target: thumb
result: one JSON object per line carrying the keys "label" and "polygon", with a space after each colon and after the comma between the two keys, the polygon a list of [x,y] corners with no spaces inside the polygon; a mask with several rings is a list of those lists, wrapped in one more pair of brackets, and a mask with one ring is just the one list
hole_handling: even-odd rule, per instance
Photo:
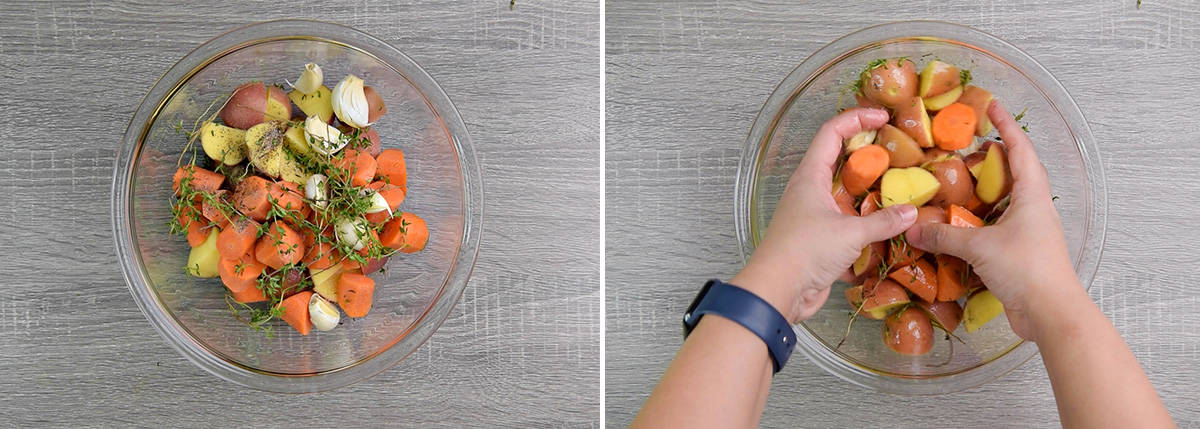
{"label": "thumb", "polygon": [[946,224],[932,223],[921,223],[912,226],[906,233],[906,239],[908,243],[927,252],[947,254],[961,258],[967,262],[971,263],[975,254],[975,247],[970,245],[970,241],[979,231],[973,228],[957,227]]}
{"label": "thumb", "polygon": [[870,243],[885,240],[900,234],[914,224],[918,213],[914,206],[907,204],[900,204],[883,209],[864,217],[854,218],[858,225],[855,229],[861,232],[860,244],[864,246]]}

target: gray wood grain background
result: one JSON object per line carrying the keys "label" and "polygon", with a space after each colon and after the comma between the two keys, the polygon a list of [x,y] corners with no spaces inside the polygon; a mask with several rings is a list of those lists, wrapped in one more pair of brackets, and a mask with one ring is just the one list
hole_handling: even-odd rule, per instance
{"label": "gray wood grain background", "polygon": [[[781,1],[732,0],[719,2],[611,1],[606,4],[606,414],[608,426],[628,425],[681,343],[679,317],[705,279],[731,276],[741,267],[732,216],[734,181],[740,150],[755,115],[777,83],[812,52],[837,37],[869,25],[895,20],[932,19],[963,23],[996,35],[1026,51],[1052,72],[1075,97],[1099,142],[1109,186],[1108,241],[1091,294],[1130,344],[1175,419],[1184,427],[1200,425],[1200,329],[1196,281],[1200,276],[1200,228],[1196,228],[1200,151],[1195,95],[1200,85],[1188,75],[1200,62],[1200,2],[1146,0],[1139,11],[1134,0],[1098,3],[1081,1],[956,2],[833,2],[828,6]],[[1052,394],[1040,357],[982,387],[943,397],[917,398],[878,394],[846,384],[801,357],[776,377],[762,424],[769,427],[1052,426],[1058,422]]]}
{"label": "gray wood grain background", "polygon": [[[507,0],[485,1],[428,1],[402,6],[390,1],[194,2],[7,2],[0,11],[0,118],[0,276],[5,293],[0,306],[0,426],[231,426],[596,427],[600,417],[600,92],[600,3],[522,0],[511,11]],[[236,27],[263,20],[295,17],[320,19],[356,27],[398,46],[436,78],[458,107],[472,135],[485,180],[486,225],[473,278],[453,313],[432,339],[407,360],[369,380],[333,392],[296,396],[267,394],[238,387],[203,372],[168,347],[137,309],[116,263],[108,210],[115,149],[134,110],[153,82],[180,57],[205,40]]]}

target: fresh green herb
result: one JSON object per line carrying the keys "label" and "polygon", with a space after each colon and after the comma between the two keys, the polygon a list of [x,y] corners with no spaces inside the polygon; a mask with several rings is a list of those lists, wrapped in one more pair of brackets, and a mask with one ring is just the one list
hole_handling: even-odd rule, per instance
{"label": "fresh green herb", "polygon": [[973,79],[973,77],[970,69],[960,69],[960,80],[963,87],[967,86]]}
{"label": "fresh green herb", "polygon": [[1026,113],[1028,108],[1026,106],[1021,112],[1014,116],[1014,120],[1017,121],[1021,121],[1024,117]]}

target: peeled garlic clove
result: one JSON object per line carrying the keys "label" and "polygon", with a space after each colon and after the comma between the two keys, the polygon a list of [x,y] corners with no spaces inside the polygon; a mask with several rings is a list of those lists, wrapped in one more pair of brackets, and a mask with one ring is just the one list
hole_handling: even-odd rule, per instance
{"label": "peeled garlic clove", "polygon": [[321,67],[314,63],[307,63],[304,70],[296,83],[293,87],[302,94],[313,94],[322,86],[323,80],[323,73]]}
{"label": "peeled garlic clove", "polygon": [[364,189],[360,191],[360,196],[370,198],[371,205],[366,209],[366,213],[377,213],[385,211],[391,212],[390,206],[385,198],[375,190],[371,189]]}
{"label": "peeled garlic clove", "polygon": [[338,240],[344,244],[351,247],[356,251],[360,250],[365,247],[364,238],[368,234],[366,225],[363,219],[349,220],[342,219],[335,224],[335,230]]}
{"label": "peeled garlic clove", "polygon": [[353,75],[348,75],[333,88],[331,104],[333,111],[342,122],[352,127],[363,128],[369,125],[369,106],[365,94],[363,80]]}
{"label": "peeled garlic clove", "polygon": [[313,174],[306,182],[304,186],[306,198],[311,201],[313,205],[323,208],[328,204],[327,188],[326,187],[327,177],[321,174]]}
{"label": "peeled garlic clove", "polygon": [[317,116],[308,116],[305,121],[304,130],[307,140],[311,148],[321,154],[328,155],[335,153],[340,150],[346,145],[348,141],[338,129],[325,123]]}
{"label": "peeled garlic clove", "polygon": [[340,319],[340,312],[331,304],[325,299],[318,294],[313,294],[308,305],[309,309],[309,317],[311,322],[316,329],[320,331],[328,331],[333,329],[337,326]]}

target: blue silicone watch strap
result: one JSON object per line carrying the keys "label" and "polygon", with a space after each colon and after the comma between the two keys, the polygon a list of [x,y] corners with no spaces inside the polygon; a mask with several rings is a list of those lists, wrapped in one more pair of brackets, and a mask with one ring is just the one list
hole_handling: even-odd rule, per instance
{"label": "blue silicone watch strap", "polygon": [[772,359],[774,372],[778,372],[786,363],[795,346],[795,334],[785,317],[771,305],[756,295],[737,286],[711,279],[704,287],[684,316],[683,323],[686,338],[704,314],[716,314],[740,324],[761,338],[766,345]]}

